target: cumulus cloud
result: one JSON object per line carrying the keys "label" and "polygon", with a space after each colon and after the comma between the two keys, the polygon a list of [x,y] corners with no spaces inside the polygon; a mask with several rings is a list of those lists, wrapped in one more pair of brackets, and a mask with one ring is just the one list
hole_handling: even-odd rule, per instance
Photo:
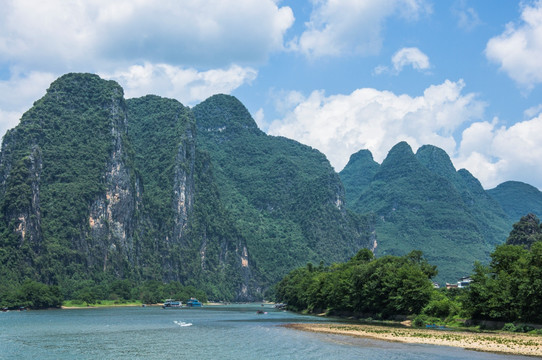
{"label": "cumulus cloud", "polygon": [[393,68],[391,70],[388,66],[380,65],[374,69],[374,73],[377,75],[384,73],[391,73],[396,75],[400,73],[405,67],[410,66],[417,71],[421,71],[428,70],[431,66],[427,55],[417,48],[413,47],[409,47],[407,48],[403,48],[399,50],[393,55],[391,60]]}
{"label": "cumulus cloud", "polygon": [[265,121],[265,117],[263,108],[259,108],[252,116],[260,129],[264,128],[266,126]]}
{"label": "cumulus cloud", "polygon": [[347,162],[351,154],[361,149],[370,149],[376,161],[382,161],[393,146],[399,141],[406,140],[415,149],[424,144],[431,144],[441,147],[451,155],[455,152],[457,144],[453,134],[461,126],[481,118],[486,105],[473,94],[461,94],[465,85],[462,80],[455,82],[447,80],[443,84],[431,86],[425,90],[423,95],[416,97],[368,88],[358,89],[347,95],[336,95],[326,96],[323,91],[314,91],[281,119],[273,121],[269,128],[269,133],[289,137],[314,147],[325,153],[336,170],[341,170]]}
{"label": "cumulus cloud", "polygon": [[306,29],[299,38],[294,39],[290,44],[291,48],[300,52],[309,57],[314,58],[325,56],[337,56],[347,54],[373,55],[379,52],[382,42],[381,33],[386,19],[392,16],[401,16],[408,19],[415,19],[422,13],[430,10],[425,0],[392,0],[388,1],[374,0],[359,1],[355,0],[338,1],[326,0],[312,0],[314,7],[310,19],[306,24]]}
{"label": "cumulus cloud", "polygon": [[393,55],[392,60],[393,66],[396,72],[401,72],[405,66],[410,66],[416,70],[424,70],[429,69],[430,65],[428,56],[422,52],[417,48],[402,48],[397,52]]}
{"label": "cumulus cloud", "polygon": [[489,189],[504,181],[513,180],[523,181],[542,189],[542,169],[539,165],[542,157],[542,149],[540,145],[542,141],[542,114],[532,119],[517,123],[509,127],[499,126],[499,121],[475,123],[463,131],[461,143],[459,149],[458,156],[454,160],[457,166],[467,168]]}
{"label": "cumulus cloud", "polygon": [[214,94],[221,93],[229,93],[245,83],[249,83],[257,77],[257,71],[249,67],[242,67],[234,65],[226,69],[216,69],[205,71],[199,71],[193,68],[183,68],[165,64],[156,64],[146,63],[142,65],[134,65],[125,70],[121,70],[110,74],[101,74],[102,77],[115,80],[123,87],[127,98],[143,96],[149,94],[155,94],[166,97],[174,98],[186,105],[192,105],[202,101]]}
{"label": "cumulus cloud", "polygon": [[507,24],[506,29],[502,34],[489,40],[486,47],[485,52],[488,59],[499,64],[501,70],[505,72],[515,81],[528,89],[530,89],[542,81],[542,68],[539,61],[542,57],[542,1],[538,1],[531,6],[527,5],[522,6],[521,20],[518,24],[511,23]]}
{"label": "cumulus cloud", "polygon": [[150,0],[98,0],[89,2],[53,0],[47,2],[32,0],[8,0],[3,2],[0,14],[0,61],[17,62],[22,65],[47,70],[91,68],[98,67],[102,69],[110,63],[114,69],[120,64],[131,65],[134,59],[139,63],[147,62],[181,65],[196,61],[204,66],[223,67],[235,63],[251,63],[264,61],[269,54],[283,48],[283,36],[294,20],[292,11],[288,6],[279,7],[274,0],[230,0],[212,1],[190,0],[181,1],[167,0],[157,2]]}
{"label": "cumulus cloud", "polygon": [[420,145],[431,144],[440,147],[448,153],[457,169],[466,168],[477,177],[485,188],[491,188],[507,180],[523,181],[542,189],[542,169],[539,165],[542,157],[542,114],[532,109],[526,112],[536,116],[508,127],[502,125],[496,117],[491,121],[483,121],[486,104],[473,93],[464,93],[465,83],[461,80],[455,82],[447,80],[441,84],[428,87],[420,96],[414,97],[368,88],[358,89],[350,94],[327,95],[322,91],[315,91],[303,98],[281,119],[274,120],[269,127],[269,134],[289,137],[316,148],[324,153],[338,172],[343,168],[351,155],[361,149],[369,149],[377,162],[382,162],[391,148],[400,141],[407,141],[415,151]]}

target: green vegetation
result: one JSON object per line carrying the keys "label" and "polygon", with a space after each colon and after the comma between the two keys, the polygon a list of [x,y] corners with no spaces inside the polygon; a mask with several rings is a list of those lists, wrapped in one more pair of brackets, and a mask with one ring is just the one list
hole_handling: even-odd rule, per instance
{"label": "green vegetation", "polygon": [[62,295],[60,289],[56,286],[50,286],[34,281],[26,279],[20,286],[12,287],[6,287],[4,286],[0,288],[0,308],[14,309],[25,308],[39,309],[50,308],[59,308],[62,302]]}
{"label": "green vegetation", "polygon": [[542,192],[535,187],[525,183],[514,181],[508,181],[499,185],[493,189],[487,190],[487,193],[493,197],[501,206],[507,214],[510,220],[514,221],[528,213],[532,213],[538,217],[542,216]]}
{"label": "green vegetation", "polygon": [[173,298],[185,301],[194,296],[203,302],[207,302],[207,293],[193,286],[184,286],[179,282],[174,281],[167,283],[154,280],[150,280],[137,284],[130,280],[114,280],[98,283],[88,280],[66,282],[64,287],[47,285],[27,279],[21,285],[8,288],[0,288],[0,308],[17,309],[22,307],[33,309],[58,308],[62,305],[72,307],[101,306],[148,304],[162,303],[166,299]]}
{"label": "green vegetation", "polygon": [[24,114],[18,127],[10,131],[4,136],[0,165],[0,172],[7,181],[2,187],[2,195],[0,199],[0,260],[2,277],[19,282],[26,277],[50,284],[58,284],[61,278],[83,271],[80,257],[86,257],[73,247],[76,237],[85,241],[90,203],[104,191],[103,175],[113,143],[111,132],[112,123],[118,120],[124,103],[122,88],[114,82],[101,80],[98,76],[87,74],[68,74],[54,82],[47,91],[46,96],[36,102],[32,108]]}
{"label": "green vegetation", "polygon": [[352,203],[347,203],[347,207],[360,214],[374,213],[376,220],[376,239],[378,245],[375,252],[377,256],[390,255],[400,256],[416,249],[421,249],[429,262],[438,266],[440,274],[434,279],[441,283],[457,279],[470,273],[474,262],[478,260],[485,262],[489,260],[489,254],[496,245],[503,242],[511,224],[497,202],[485,193],[479,182],[465,170],[456,171],[447,155],[444,151],[433,146],[422,146],[415,155],[407,143],[401,142],[392,148],[380,166],[375,163],[367,150],[354,154],[349,163],[340,174],[347,191],[347,198],[356,200]]}
{"label": "green vegetation", "polygon": [[511,322],[542,323],[542,316],[540,312],[542,305],[542,242],[538,241],[531,246],[530,250],[526,250],[522,246],[505,244],[498,247],[492,255],[492,259],[489,266],[477,264],[473,277],[473,283],[471,284],[466,307],[475,319],[484,319]]}
{"label": "green vegetation", "polygon": [[510,234],[506,241],[506,244],[511,245],[520,245],[527,249],[530,249],[532,245],[536,242],[542,241],[542,225],[536,215],[530,213],[525,216],[521,217],[520,221],[513,225],[513,229]]}
{"label": "green vegetation", "polygon": [[[466,288],[434,289],[429,279],[436,275],[436,267],[430,265],[422,256],[421,252],[415,251],[401,257],[388,255],[376,259],[368,249],[359,250],[358,254],[345,263],[316,267],[309,263],[306,267],[296,269],[286,276],[277,286],[277,300],[286,302],[291,310],[319,313],[354,315],[379,319],[389,319],[399,315],[409,315],[415,327],[423,327],[427,324],[445,324],[449,326],[463,326],[468,318],[473,321],[488,320],[508,322],[502,330],[506,331],[539,333],[530,324],[542,324],[542,241],[537,239],[527,248],[522,245],[501,244],[492,252],[489,267],[476,262],[471,284]],[[535,219],[538,231],[540,230],[538,219],[531,214],[522,218],[515,226],[508,240],[532,233],[533,228],[522,226],[528,220]]]}
{"label": "green vegetation", "polygon": [[[235,98],[222,95],[213,97],[191,110],[174,100],[151,95],[125,101],[120,85],[91,74],[68,74],[56,80],[41,99],[23,116],[19,125],[5,135],[0,156],[0,269],[0,288],[17,289],[26,279],[62,289],[63,298],[84,301],[107,300],[111,295],[107,289],[116,281],[129,281],[135,289],[146,281],[175,282],[200,289],[216,300],[260,300],[266,291],[291,269],[308,261],[344,261],[369,244],[372,219],[351,213],[343,208],[344,191],[338,177],[322,153],[291,140],[268,136],[259,130],[245,107]],[[120,294],[118,301],[133,299]]]}
{"label": "green vegetation", "polygon": [[371,152],[367,150],[361,150],[351,156],[348,163],[340,173],[340,177],[345,189],[345,197],[347,205],[355,204],[358,200],[360,196],[370,184],[373,178],[378,171],[380,165],[374,161]]}
{"label": "green vegetation", "polygon": [[[421,287],[412,278],[416,261],[411,250],[422,249],[429,262],[440,267],[436,280],[455,279],[471,272],[473,260],[489,261],[491,250],[504,239],[503,232],[512,225],[496,200],[486,194],[476,179],[465,170],[456,171],[443,150],[424,145],[415,156],[405,142],[394,147],[380,166],[367,150],[356,153],[340,175],[346,187],[321,152],[292,140],[267,135],[260,130],[245,107],[232,96],[216,95],[191,109],[172,99],[150,96],[125,101],[120,85],[91,74],[67,74],[52,83],[45,96],[24,114],[19,125],[4,136],[0,158],[0,300],[32,307],[58,306],[58,298],[90,303],[100,300],[121,301],[142,300],[141,288],[147,299],[162,298],[165,293],[144,288],[146,283],[177,284],[194,292],[201,291],[214,300],[254,300],[273,295],[273,286],[293,269],[307,263],[320,264],[315,272],[326,287],[331,280],[348,286],[349,271],[388,272],[395,266],[403,270],[378,286],[395,286],[399,280]],[[430,296],[427,316],[456,312],[456,302]],[[421,306],[422,301],[408,310],[401,302],[364,308],[359,305],[352,311],[375,311],[383,317],[399,308],[410,313]],[[535,252],[540,233],[512,235],[508,243],[525,245],[527,253]],[[346,261],[364,248],[374,249],[378,259],[367,259],[356,265],[330,265]],[[527,228],[539,230],[538,219],[534,218],[519,224],[515,232]],[[327,300],[318,299],[317,303],[305,305],[312,309],[327,309]],[[43,305],[29,295],[28,287],[45,299]],[[405,295],[396,293],[397,301]]]}
{"label": "green vegetation", "polygon": [[436,269],[424,260],[420,251],[414,251],[402,257],[392,256],[385,256],[375,259],[369,250],[363,249],[346,263],[333,265],[329,267],[314,267],[309,263],[306,267],[296,269],[288,275],[278,284],[277,291],[278,300],[287,303],[289,308],[300,311],[305,310],[312,312],[345,313],[363,314],[376,318],[390,318],[398,314],[406,315],[419,314],[431,299],[433,288],[430,278],[436,275]]}
{"label": "green vegetation", "polygon": [[215,182],[212,163],[207,153],[196,148],[195,121],[192,112],[177,101],[153,96],[127,100],[129,119],[128,136],[136,154],[134,163],[139,172],[143,187],[142,198],[143,205],[139,214],[141,220],[135,239],[141,250],[140,257],[145,265],[140,268],[143,280],[156,280],[177,281],[203,289],[214,299],[234,300],[241,291],[242,283],[248,281],[249,274],[244,274],[238,254],[243,248],[243,240],[232,225],[233,221],[221,202]]}
{"label": "green vegetation", "polygon": [[212,162],[220,199],[228,212],[238,233],[246,240],[248,264],[264,289],[281,279],[288,271],[309,261],[317,263],[323,261],[328,264],[334,261],[343,261],[354,255],[360,248],[369,246],[370,219],[350,213],[342,206],[344,193],[338,177],[323,154],[309,147],[285,138],[269,136],[260,130],[244,106],[232,96],[216,95],[196,106],[193,111],[196,118],[198,133],[198,148],[208,153]]}

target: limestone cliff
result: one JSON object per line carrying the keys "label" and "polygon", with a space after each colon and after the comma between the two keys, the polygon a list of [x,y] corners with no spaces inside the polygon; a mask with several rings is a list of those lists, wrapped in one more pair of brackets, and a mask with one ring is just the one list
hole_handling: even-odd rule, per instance
{"label": "limestone cliff", "polygon": [[23,115],[19,125],[4,136],[0,156],[0,285],[29,278],[52,284],[129,279],[137,283],[147,280],[176,281],[202,289],[212,299],[239,300],[261,299],[265,291],[290,270],[309,261],[320,262],[345,261],[362,247],[371,245],[369,222],[344,208],[344,188],[324,155],[315,150],[291,140],[266,136],[257,126],[244,106],[236,98],[219,95],[192,110],[177,101],[152,95],[125,101],[120,85],[91,74],[67,74],[52,83],[44,97]]}

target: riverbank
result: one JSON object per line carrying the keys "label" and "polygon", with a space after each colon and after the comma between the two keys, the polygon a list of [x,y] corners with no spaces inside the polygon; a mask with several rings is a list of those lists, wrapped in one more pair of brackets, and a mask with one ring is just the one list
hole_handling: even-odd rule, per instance
{"label": "riverbank", "polygon": [[387,341],[436,345],[459,347],[471,350],[506,354],[536,356],[542,356],[542,336],[526,334],[494,332],[484,332],[478,333],[462,331],[455,331],[407,328],[398,328],[370,325],[361,325],[330,323],[322,324],[300,323],[282,325],[285,327],[305,331],[352,336],[357,337],[370,338]]}
{"label": "riverbank", "polygon": [[139,306],[140,308],[143,304],[139,301],[125,302],[120,302],[112,300],[102,300],[99,302],[90,304],[71,301],[64,301],[60,309],[83,309],[88,308],[109,307],[135,307]]}

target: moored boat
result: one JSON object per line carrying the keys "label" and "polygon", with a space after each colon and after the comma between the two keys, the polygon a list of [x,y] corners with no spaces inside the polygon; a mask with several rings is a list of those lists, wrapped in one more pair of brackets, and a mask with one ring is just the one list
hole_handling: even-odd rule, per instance
{"label": "moored boat", "polygon": [[202,307],[202,303],[198,300],[195,298],[191,298],[187,301],[186,306],[189,307]]}
{"label": "moored boat", "polygon": [[170,299],[166,299],[162,307],[165,309],[166,308],[181,308],[182,306],[182,302],[178,300]]}

